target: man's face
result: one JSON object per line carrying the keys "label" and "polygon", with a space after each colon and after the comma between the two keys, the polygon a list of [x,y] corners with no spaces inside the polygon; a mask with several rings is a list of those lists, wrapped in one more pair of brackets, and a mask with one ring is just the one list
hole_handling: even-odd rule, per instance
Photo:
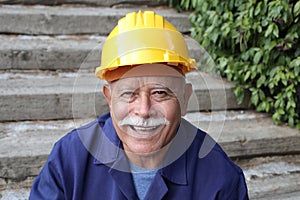
{"label": "man's face", "polygon": [[174,77],[162,77],[155,76],[151,77],[132,77],[121,79],[103,87],[103,92],[108,102],[114,126],[116,129],[118,135],[123,143],[123,147],[127,151],[139,154],[146,154],[158,151],[172,140],[175,135],[180,122],[181,116],[185,114],[188,101],[192,90],[190,84],[185,84],[184,78]]}

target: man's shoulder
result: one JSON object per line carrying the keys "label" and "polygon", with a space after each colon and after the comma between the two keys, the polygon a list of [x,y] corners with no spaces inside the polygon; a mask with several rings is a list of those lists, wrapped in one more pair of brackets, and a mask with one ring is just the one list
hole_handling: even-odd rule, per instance
{"label": "man's shoulder", "polygon": [[[199,129],[194,139],[193,143],[188,151],[188,158],[187,162],[188,170],[187,172],[192,180],[194,185],[203,185],[206,187],[206,191],[218,191],[221,198],[222,195],[226,199],[236,199],[237,195],[244,193],[246,190],[246,186],[242,169],[231,160],[216,140],[215,140],[207,133]],[[203,182],[205,179],[205,185]]]}
{"label": "man's shoulder", "polygon": [[211,170],[209,171],[215,170],[221,172],[223,169],[225,173],[227,169],[228,170],[234,174],[238,174],[242,173],[242,171],[239,166],[238,166],[231,160],[227,154],[220,145],[217,140],[210,136],[210,134],[198,128],[197,129],[197,134],[196,134],[193,142],[190,149],[189,148],[189,153],[196,157],[195,161],[204,165],[208,166]]}

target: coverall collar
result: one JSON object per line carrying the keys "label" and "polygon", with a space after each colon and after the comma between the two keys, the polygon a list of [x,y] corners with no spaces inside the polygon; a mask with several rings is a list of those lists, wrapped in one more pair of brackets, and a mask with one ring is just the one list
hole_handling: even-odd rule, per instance
{"label": "coverall collar", "polygon": [[[182,119],[176,135],[173,140],[169,150],[164,161],[162,169],[158,171],[163,177],[167,178],[170,182],[181,185],[187,185],[187,165],[186,167],[187,159],[186,152],[188,148],[193,140],[197,131],[195,127],[190,125],[183,119]],[[99,134],[98,141],[97,154],[93,164],[100,165],[106,165],[112,168],[120,171],[129,172],[130,169],[127,158],[124,152],[122,147],[122,143],[119,138],[113,125],[112,120],[109,114],[104,118],[99,118],[98,121],[100,126],[99,130],[101,133]]]}

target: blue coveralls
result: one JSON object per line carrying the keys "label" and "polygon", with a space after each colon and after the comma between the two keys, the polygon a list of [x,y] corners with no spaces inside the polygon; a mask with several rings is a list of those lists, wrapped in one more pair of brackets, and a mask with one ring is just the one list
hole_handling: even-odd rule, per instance
{"label": "blue coveralls", "polygon": [[[42,170],[33,183],[30,196],[30,200],[42,200],[46,199],[53,200],[72,200],[109,200],[138,199],[129,169],[127,160],[122,148],[122,144],[117,135],[112,123],[110,113],[106,113],[94,121],[80,128],[74,130],[59,140],[55,145],[47,161]],[[247,188],[242,170],[230,160],[218,144],[210,137],[205,133],[190,124],[183,118],[165,160],[165,165],[159,170],[154,179],[145,198],[151,200],[167,199],[174,200],[210,200],[214,199],[227,200],[241,200],[248,199]],[[204,149],[209,150],[206,155],[202,156],[198,154]]]}

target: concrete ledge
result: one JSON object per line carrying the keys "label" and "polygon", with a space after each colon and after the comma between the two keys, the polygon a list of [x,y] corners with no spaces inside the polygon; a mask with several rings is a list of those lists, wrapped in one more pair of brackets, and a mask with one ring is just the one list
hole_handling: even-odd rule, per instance
{"label": "concrete ledge", "polygon": [[[107,35],[117,23],[117,21],[127,13],[133,11],[143,10],[144,8],[139,7],[133,8],[122,8],[118,9],[103,7],[76,7],[66,6],[64,7],[60,6],[56,7],[48,6],[24,6],[16,5],[10,6],[4,5],[0,7],[0,33],[13,33],[18,34],[41,35],[76,34],[94,34]],[[188,32],[190,28],[190,23],[188,19],[188,13],[177,13],[174,9],[167,8],[161,9],[154,10],[159,14],[163,15],[169,21],[182,32]]]}
{"label": "concrete ledge", "polygon": [[[105,41],[106,37],[102,36],[93,36],[89,35],[77,36],[64,36],[62,35],[53,37],[45,36],[18,36],[0,35],[0,70],[15,69],[25,70],[30,69],[53,70],[61,69],[64,70],[77,69],[81,68],[93,70],[100,65],[102,44]],[[201,52],[199,47],[193,39],[187,37],[186,40],[192,58],[198,58]]]}
{"label": "concrete ledge", "polygon": [[119,0],[73,0],[57,0],[53,1],[37,0],[0,0],[0,4],[15,4],[34,5],[54,5],[71,4],[75,4],[99,6],[104,6],[111,7],[111,6],[128,4],[133,5],[143,5],[152,6],[165,5],[166,3],[162,1],[154,0],[133,0],[129,1]]}
{"label": "concrete ledge", "polygon": [[[207,131],[222,147],[228,154],[231,158],[252,157],[265,155],[300,154],[300,131],[284,125],[278,126],[274,124],[270,116],[266,114],[250,113],[249,112],[241,113],[236,112],[234,115],[230,114],[235,112],[229,111],[227,113],[217,112],[208,113],[207,115],[199,113],[189,113],[186,118],[192,123],[203,130]],[[212,120],[210,121],[203,121],[203,116]],[[227,118],[224,118],[224,114],[226,114]]]}
{"label": "concrete ledge", "polygon": [[[84,75],[76,79],[77,74],[71,74],[69,73],[65,75],[63,74],[53,76],[44,74],[37,75],[35,74],[33,79],[28,77],[22,78],[0,79],[1,85],[4,86],[0,88],[1,104],[1,114],[0,121],[14,120],[27,120],[60,119],[70,119],[80,117],[89,117],[106,112],[108,109],[99,87],[102,84],[90,73],[88,77]],[[96,114],[95,112],[96,107],[98,112]]]}
{"label": "concrete ledge", "polygon": [[[0,74],[0,100],[0,121],[36,120],[63,119],[83,118],[96,117],[109,110],[105,99],[102,95],[101,89],[104,82],[96,78],[94,74],[86,73],[81,73],[79,70],[78,73],[60,73],[56,74],[46,73],[35,73],[31,74],[19,73],[10,73]],[[195,75],[190,75],[197,78],[192,80],[195,90],[189,104],[188,111],[236,109],[247,108],[246,103],[241,105],[237,104],[233,91],[233,85],[225,81],[221,81],[203,73]]]}
{"label": "concrete ledge", "polygon": [[237,161],[239,165],[244,171],[248,188],[250,199],[254,199],[256,200],[260,199],[267,200],[295,200],[299,198],[300,192],[300,154],[296,155],[275,156],[271,157],[260,157],[247,160]]}
{"label": "concrete ledge", "polygon": [[79,69],[80,67],[89,68],[94,68],[100,65],[100,57],[101,45],[107,37],[94,36],[60,36],[56,37],[42,36],[6,36],[2,35],[0,38],[0,62],[1,60],[0,68],[1,70],[14,69],[22,69],[20,70],[29,69],[54,70],[60,69],[64,70],[75,69]]}

